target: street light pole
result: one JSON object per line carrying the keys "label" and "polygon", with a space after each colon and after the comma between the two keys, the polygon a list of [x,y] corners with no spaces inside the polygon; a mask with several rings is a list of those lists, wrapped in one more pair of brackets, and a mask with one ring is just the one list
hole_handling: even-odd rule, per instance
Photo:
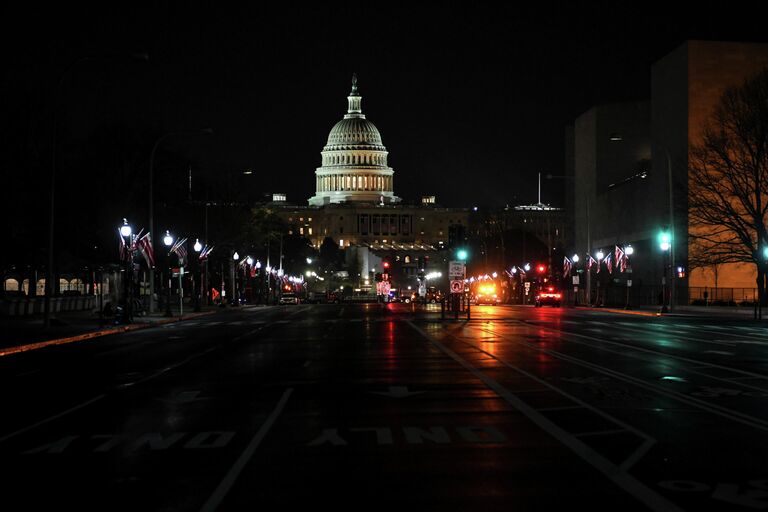
{"label": "street light pole", "polygon": [[193,285],[194,311],[198,313],[201,309],[201,299],[200,295],[202,287],[202,282],[200,268],[201,267],[199,257],[202,249],[202,245],[197,238],[193,247],[195,254],[194,258],[195,260],[195,273],[193,281]]}
{"label": "street light pole", "polygon": [[659,146],[664,150],[667,160],[668,181],[669,195],[669,208],[670,230],[670,262],[669,266],[670,270],[670,274],[669,311],[672,312],[674,307],[675,285],[675,276],[673,272],[675,263],[675,232],[673,198],[673,182],[672,173],[671,156],[667,148],[663,146]]}
{"label": "street light pole", "polygon": [[[151,152],[149,164],[149,184],[148,188],[149,194],[149,229],[150,237],[155,237],[154,226],[153,190],[154,182],[154,162],[156,152],[162,141],[171,136],[186,133],[213,134],[213,131],[210,127],[197,130],[181,130],[168,132],[160,136],[156,141]],[[149,272],[150,289],[149,312],[154,312],[154,267],[150,267]]]}
{"label": "street light pole", "polygon": [[166,247],[166,264],[168,275],[167,283],[165,317],[172,317],[172,313],[170,304],[171,302],[171,293],[172,275],[170,259],[171,259],[170,252],[170,248],[174,242],[173,238],[167,230],[166,234],[163,239],[163,242]]}

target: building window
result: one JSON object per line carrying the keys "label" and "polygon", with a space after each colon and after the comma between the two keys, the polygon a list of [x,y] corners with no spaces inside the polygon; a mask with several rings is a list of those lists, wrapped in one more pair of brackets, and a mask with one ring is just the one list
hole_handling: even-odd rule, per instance
{"label": "building window", "polygon": [[411,259],[409,255],[405,255],[404,259],[404,263],[409,264],[407,263],[411,263]]}
{"label": "building window", "polygon": [[302,227],[299,228],[299,233],[300,235],[304,235],[304,228]]}
{"label": "building window", "polygon": [[308,229],[308,234],[311,235],[313,234],[312,228],[310,226]]}
{"label": "building window", "polygon": [[340,248],[343,248],[344,246],[344,241],[345,240],[341,239],[340,238],[339,243]]}

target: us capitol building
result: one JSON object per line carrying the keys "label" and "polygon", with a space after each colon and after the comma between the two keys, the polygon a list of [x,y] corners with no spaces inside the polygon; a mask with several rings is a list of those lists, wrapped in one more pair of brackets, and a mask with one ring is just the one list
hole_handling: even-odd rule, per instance
{"label": "us capitol building", "polygon": [[394,192],[394,170],[387,165],[388,152],[376,127],[362,112],[362,97],[358,91],[357,77],[353,76],[347,111],[343,118],[333,126],[321,154],[321,166],[315,170],[316,192],[308,201],[309,206],[295,206],[287,203],[285,194],[273,194],[270,206],[286,222],[288,234],[304,236],[318,249],[328,236],[341,248],[348,249],[347,260],[355,260],[361,278],[377,268],[381,271],[380,262],[385,255],[408,276],[413,275],[426,266],[438,266],[437,256],[446,254],[450,245],[463,242],[470,213],[468,208],[441,208],[436,205],[434,196],[424,196],[418,204],[405,204]]}

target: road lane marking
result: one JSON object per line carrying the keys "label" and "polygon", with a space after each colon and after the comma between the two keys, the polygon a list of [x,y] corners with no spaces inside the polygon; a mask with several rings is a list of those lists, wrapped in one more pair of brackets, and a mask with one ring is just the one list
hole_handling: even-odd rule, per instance
{"label": "road lane marking", "polygon": [[[697,365],[685,369],[694,373],[693,368],[715,368],[727,371],[744,376],[768,380],[768,375],[755,373],[739,369],[699,360],[689,358],[665,352],[636,346],[628,344],[578,333],[541,325],[535,325],[535,328],[552,332],[564,336],[580,338],[605,345],[613,345],[619,347],[616,351],[603,347],[597,347],[593,344],[571,339],[569,341],[587,346],[594,349],[597,349],[629,357],[637,358],[639,357],[627,354],[626,349],[674,359]],[[504,337],[509,341],[509,335],[490,331],[491,334]],[[726,381],[733,378],[727,379],[701,374],[713,379]],[[524,321],[519,321],[521,326],[534,327],[534,326]],[[477,327],[482,329],[481,325]]]}
{"label": "road lane marking", "polygon": [[260,444],[282,411],[291,395],[293,388],[288,388],[283,394],[280,400],[275,408],[267,419],[251,440],[246,448],[219,485],[214,492],[201,509],[202,512],[208,512],[216,510],[221,503]]}
{"label": "road lane marking", "polygon": [[[652,510],[661,512],[674,511],[681,511],[681,509],[628,474],[625,468],[617,466],[584,443],[558,426],[553,422],[524,402],[496,381],[483,373],[438,340],[409,321],[409,325],[444,353],[453,359],[542,429],[551,435],[600,472],[632,496],[638,499]],[[528,374],[532,379],[539,380],[535,376]],[[630,431],[636,432],[632,427],[627,426]],[[642,435],[646,440],[651,441],[647,436]],[[522,369],[516,371],[526,374]],[[619,421],[612,421],[623,426]]]}
{"label": "road lane marking", "polygon": [[[534,344],[520,340],[514,342],[531,349],[591,370],[640,387],[687,404],[700,409],[736,422],[741,423],[760,430],[768,431],[768,421],[741,412],[684,395],[638,378],[556,351],[542,348]],[[513,369],[520,370],[498,357],[467,341],[458,340],[471,346]],[[593,339],[595,341],[604,341],[597,338],[592,338],[588,336],[570,333],[561,333],[561,334]],[[702,374],[714,380],[726,380]],[[571,343],[585,344],[585,343],[571,339]],[[627,354],[605,349],[601,349],[623,355]],[[752,386],[742,385],[763,391],[762,388],[756,388]],[[659,355],[674,357],[661,353]],[[547,328],[554,331],[558,330]],[[648,351],[643,349],[637,350]]]}
{"label": "road lane marking", "polygon": [[77,410],[85,407],[105,397],[107,394],[102,394],[73,407],[54,415],[11,433],[0,438],[0,443],[45,424],[55,420]]}

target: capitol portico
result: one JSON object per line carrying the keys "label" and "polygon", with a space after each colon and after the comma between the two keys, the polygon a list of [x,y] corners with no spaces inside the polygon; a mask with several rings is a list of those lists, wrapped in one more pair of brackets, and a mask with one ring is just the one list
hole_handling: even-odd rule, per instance
{"label": "capitol portico", "polygon": [[316,179],[316,194],[309,199],[309,205],[316,206],[339,203],[368,203],[391,204],[400,202],[400,198],[395,196],[393,190],[393,169],[387,165],[387,151],[382,142],[379,131],[371,121],[367,120],[361,109],[362,98],[358,91],[356,74],[352,80],[352,89],[348,97],[348,112],[330,131],[327,143],[322,152],[321,166],[315,171]]}

